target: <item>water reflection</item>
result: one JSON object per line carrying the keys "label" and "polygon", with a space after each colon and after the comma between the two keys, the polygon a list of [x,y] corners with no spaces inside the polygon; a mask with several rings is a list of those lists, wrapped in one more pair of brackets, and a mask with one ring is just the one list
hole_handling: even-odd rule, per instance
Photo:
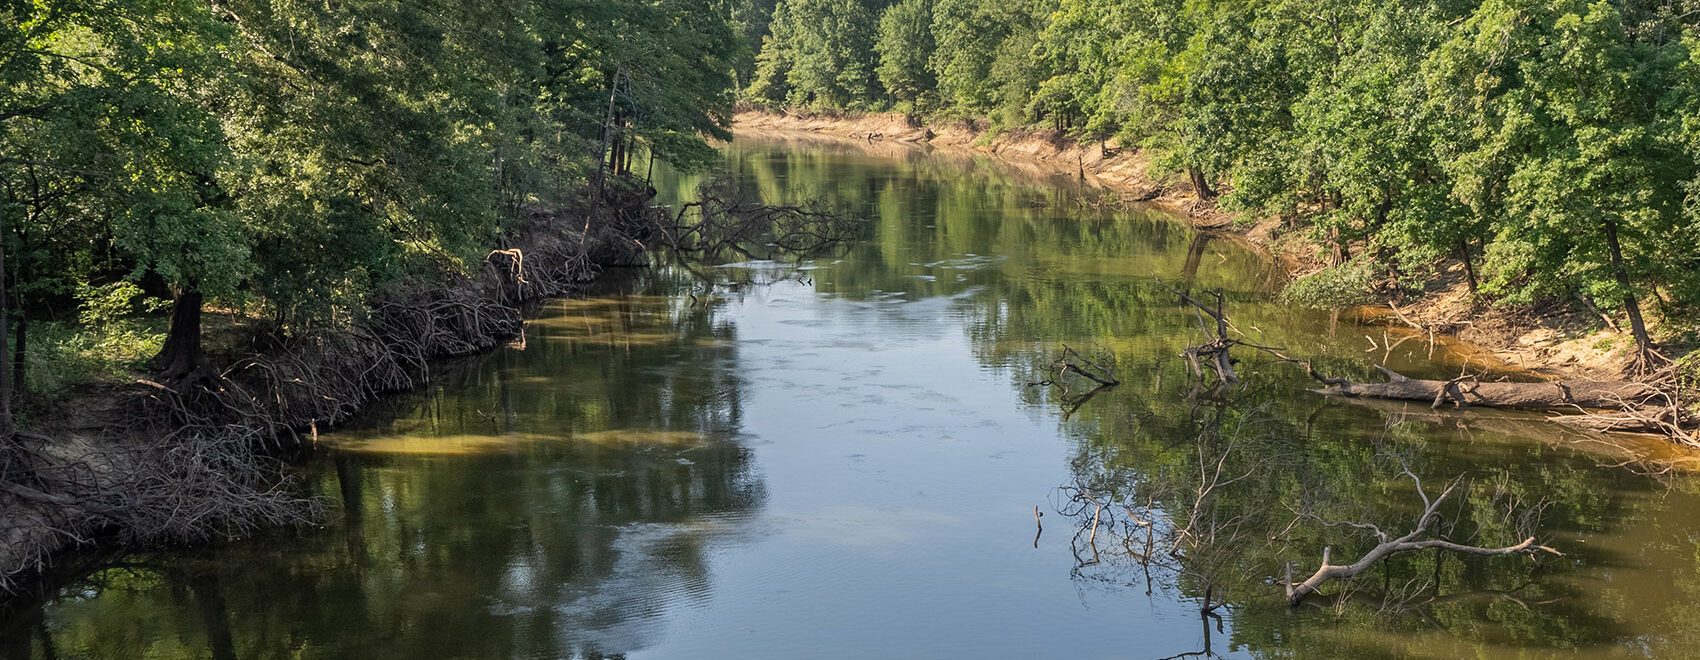
{"label": "water reflection", "polygon": [[[834,181],[830,196],[871,210],[879,225],[875,236],[844,259],[812,270],[821,291],[873,305],[846,306],[834,323],[856,323],[875,313],[889,329],[917,316],[957,315],[981,364],[1006,370],[1031,405],[1062,409],[1061,430],[1075,441],[1072,481],[1127,506],[1154,503],[1174,518],[1194,517],[1194,536],[1209,535],[1183,570],[1154,578],[1195,603],[1226,592],[1234,623],[1223,635],[1237,651],[1280,656],[1298,649],[1336,648],[1349,658],[1545,652],[1612,656],[1638,645],[1662,655],[1699,651],[1679,635],[1651,634],[1638,599],[1601,598],[1632,576],[1659,599],[1692,603],[1693,595],[1665,580],[1666,570],[1685,576],[1674,584],[1694,584],[1688,532],[1656,542],[1677,555],[1649,553],[1643,534],[1682,528],[1648,518],[1675,517],[1691,503],[1689,478],[1650,479],[1611,466],[1647,445],[1576,432],[1527,413],[1434,411],[1425,406],[1332,400],[1301,393],[1312,384],[1293,368],[1247,355],[1248,382],[1218,397],[1199,391],[1174,353],[1200,338],[1192,315],[1155,278],[1223,291],[1236,324],[1253,340],[1300,353],[1331,374],[1368,381],[1379,364],[1407,373],[1447,375],[1472,356],[1434,355],[1425,341],[1405,344],[1270,303],[1274,272],[1235,245],[1150,214],[1099,214],[1071,184],[1027,189],[1016,179],[979,178],[964,187],[912,159],[896,174],[845,167],[858,156],[820,151],[774,153],[759,147],[730,150],[733,167],[772,199],[816,190],[797,181]],[[1446,511],[1446,538],[1480,545],[1509,545],[1536,531],[1568,554],[1536,562],[1519,557],[1467,558],[1429,552],[1399,556],[1311,606],[1327,611],[1295,617],[1280,602],[1278,582],[1287,561],[1314,568],[1326,545],[1341,557],[1357,557],[1376,542],[1340,521],[1408,525],[1421,497],[1399,473],[1407,468],[1428,483],[1430,497],[1455,477],[1467,488]],[[1086,398],[1034,386],[1065,345],[1090,346],[1113,356],[1124,384]],[[1143,562],[1111,562],[1073,547],[1075,578],[1096,584],[1153,585]],[[1217,653],[1206,616],[1202,653]],[[1190,511],[1204,488],[1213,493],[1201,511]]]}
{"label": "water reflection", "polygon": [[[875,156],[845,145],[744,141],[726,148],[726,168],[773,203],[821,195],[870,219],[863,241],[797,269],[764,262],[719,265],[702,277],[671,269],[639,273],[604,295],[546,304],[513,347],[442,371],[431,391],[392,400],[355,427],[323,436],[324,451],[306,470],[309,489],[343,506],[324,529],[272,534],[200,553],[128,558],[7,624],[0,648],[13,657],[446,657],[1167,657],[1419,657],[1680,656],[1700,652],[1700,635],[1685,614],[1700,601],[1700,564],[1687,477],[1659,481],[1596,465],[1617,453],[1573,450],[1575,436],[1527,414],[1442,411],[1322,399],[1292,366],[1243,355],[1244,384],[1219,393],[1195,386],[1175,353],[1199,338],[1196,317],[1157,281],[1222,291],[1239,330],[1336,375],[1368,380],[1379,363],[1420,377],[1456,374],[1461,358],[1332,319],[1270,303],[1278,272],[1231,240],[1197,233],[1153,211],[1106,212],[1080,184],[913,150]],[[1545,540],[1567,553],[1554,561],[1403,554],[1296,612],[1285,608],[1277,581],[1287,560],[1314,569],[1324,547],[1354,557],[1372,540],[1336,520],[1407,526],[1420,500],[1399,470],[1407,465],[1431,490],[1462,474],[1471,486],[1444,510],[1456,541],[1502,543],[1537,522]],[[1077,536],[1048,500],[1060,484],[1090,490],[1125,524],[1127,508],[1152,507],[1216,542],[1189,546],[1184,572],[1136,561],[1145,546]],[[1112,358],[1122,384],[1085,399],[1037,383],[1065,345]],[[668,175],[656,187],[678,200],[697,180]],[[1049,513],[1036,539],[1034,505]]]}
{"label": "water reflection", "polygon": [[744,535],[743,524],[765,499],[761,482],[750,470],[750,450],[738,443],[740,390],[734,329],[715,320],[712,307],[680,305],[670,297],[621,296],[581,301],[552,301],[517,346],[439,373],[432,392],[394,399],[346,432],[326,435],[313,489],[341,505],[339,522],[330,529],[231,545],[206,558],[141,559],[97,575],[99,597],[65,600],[51,607],[52,627],[20,622],[13,655],[83,653],[103,657],[271,657],[292,653],[332,657],[609,657],[643,648],[668,611],[707,599],[712,589],[703,555]]}

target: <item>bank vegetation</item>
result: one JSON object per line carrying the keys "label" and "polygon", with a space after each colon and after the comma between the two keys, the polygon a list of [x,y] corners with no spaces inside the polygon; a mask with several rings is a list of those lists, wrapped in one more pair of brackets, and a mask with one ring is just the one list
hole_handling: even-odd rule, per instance
{"label": "bank vegetation", "polygon": [[279,448],[304,444],[381,394],[423,385],[430,360],[487,350],[518,333],[524,302],[570,290],[604,267],[639,262],[638,245],[656,225],[646,175],[659,159],[690,170],[716,158],[707,140],[730,138],[734,62],[744,47],[722,6],[694,0],[628,1],[267,3],[244,0],[57,0],[0,7],[0,329],[0,592],[23,587],[66,548],[116,541],[126,545],[193,542],[306,517],[276,458]]}
{"label": "bank vegetation", "polygon": [[1156,178],[1186,188],[1248,224],[1267,217],[1309,240],[1316,263],[1294,287],[1294,302],[1325,306],[1432,290],[1436,281],[1454,279],[1465,308],[1568,313],[1593,325],[1620,329],[1622,360],[1624,371],[1692,381],[1693,364],[1668,369],[1697,343],[1693,323],[1700,298],[1700,53],[1700,6],[1688,0],[1377,2],[1310,0],[1250,3],[1228,0],[784,0],[749,3],[770,11],[740,99],[771,111],[903,113],[918,125],[969,125],[985,140],[1039,129],[1104,153],[1138,150]]}

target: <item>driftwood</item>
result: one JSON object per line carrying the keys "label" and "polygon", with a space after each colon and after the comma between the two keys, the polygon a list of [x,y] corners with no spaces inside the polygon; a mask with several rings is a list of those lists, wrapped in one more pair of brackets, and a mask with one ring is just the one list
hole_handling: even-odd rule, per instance
{"label": "driftwood", "polygon": [[[1083,356],[1073,349],[1065,345],[1062,354],[1045,369],[1049,377],[1044,380],[1028,383],[1028,387],[1056,386],[1061,392],[1060,402],[1065,420],[1099,393],[1119,385],[1120,381],[1114,375],[1113,370]],[[1073,393],[1065,378],[1070,373],[1078,374],[1096,385],[1081,393]]]}
{"label": "driftwood", "polygon": [[[1202,333],[1213,336],[1203,344],[1188,347],[1182,353],[1195,377],[1203,377],[1207,368],[1216,374],[1219,388],[1239,382],[1230,351],[1235,346],[1245,346],[1304,368],[1307,374],[1325,386],[1315,392],[1334,396],[1430,402],[1430,408],[1482,406],[1504,408],[1563,410],[1577,413],[1552,417],[1556,421],[1592,430],[1657,433],[1683,444],[1700,446],[1700,423],[1686,406],[1693,398],[1685,393],[1673,368],[1645,377],[1646,382],[1566,380],[1543,382],[1484,382],[1467,372],[1448,380],[1412,379],[1380,366],[1376,367],[1390,378],[1386,383],[1359,383],[1320,374],[1310,361],[1289,357],[1278,349],[1230,337],[1231,322],[1224,313],[1221,292],[1207,291],[1216,304],[1209,305],[1159,280],[1160,284],[1195,309]],[[1395,314],[1414,327],[1423,328],[1406,318],[1395,306],[1390,305]],[[1214,333],[1205,321],[1206,314],[1215,321]]]}
{"label": "driftwood", "polygon": [[1450,403],[1454,408],[1474,405],[1498,407],[1537,408],[1586,408],[1620,410],[1639,407],[1659,396],[1657,390],[1645,384],[1623,381],[1591,381],[1567,380],[1534,383],[1480,382],[1466,376],[1444,381],[1409,378],[1387,369],[1379,367],[1390,378],[1387,383],[1337,383],[1317,391],[1324,394],[1332,395],[1432,402],[1435,407]]}
{"label": "driftwood", "polygon": [[1424,504],[1424,509],[1414,529],[1403,536],[1392,538],[1376,525],[1364,523],[1344,523],[1352,526],[1370,531],[1381,542],[1350,565],[1330,565],[1331,548],[1324,548],[1320,568],[1303,582],[1292,582],[1292,564],[1287,564],[1286,595],[1289,605],[1298,605],[1307,596],[1317,592],[1326,581],[1337,579],[1349,579],[1367,570],[1377,562],[1393,554],[1433,548],[1450,552],[1483,556],[1519,554],[1530,555],[1541,552],[1562,556],[1561,552],[1536,542],[1533,536],[1513,545],[1495,548],[1465,545],[1441,538],[1425,539],[1440,516],[1437,509],[1457,488],[1460,480],[1454,480],[1436,497],[1431,500],[1423,489],[1420,478],[1407,468],[1402,474],[1411,478]]}

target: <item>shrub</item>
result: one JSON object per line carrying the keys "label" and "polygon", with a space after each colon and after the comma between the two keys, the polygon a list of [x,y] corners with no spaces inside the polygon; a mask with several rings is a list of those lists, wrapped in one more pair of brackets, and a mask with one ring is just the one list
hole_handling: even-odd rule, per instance
{"label": "shrub", "polygon": [[1279,295],[1282,303],[1322,310],[1336,310],[1371,303],[1374,299],[1372,288],[1375,270],[1367,261],[1353,260],[1339,266],[1331,267],[1296,279],[1288,284]]}

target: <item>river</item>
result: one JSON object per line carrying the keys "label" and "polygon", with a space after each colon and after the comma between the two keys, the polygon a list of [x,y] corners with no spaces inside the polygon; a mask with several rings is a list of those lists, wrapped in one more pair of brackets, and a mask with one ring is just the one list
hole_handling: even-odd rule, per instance
{"label": "river", "polygon": [[[442,365],[430,390],[391,398],[346,428],[327,434],[300,472],[302,489],[327,503],[322,527],[269,532],[202,550],[134,556],[92,573],[0,629],[0,656],[131,658],[975,658],[1354,657],[1689,657],[1700,655],[1700,508],[1692,478],[1620,469],[1617,450],[1527,414],[1364,404],[1321,397],[1298,368],[1244,353],[1244,383],[1220,392],[1191,383],[1178,351],[1200,340],[1199,320],[1158,282],[1222,292],[1238,332],[1343,376],[1372,378],[1379,363],[1411,375],[1456,375],[1463,354],[1365,327],[1277,303],[1280,272],[1235,241],[1198,234],[1158,210],[1101,208],[1092,189],[968,156],[777,138],[744,138],[726,147],[723,169],[776,204],[822,198],[868,219],[858,242],[798,266],[752,261],[695,269],[713,282],[676,267],[612,273],[588,297],[542,304],[519,341],[488,356]],[[1338,564],[1374,544],[1354,521],[1407,530],[1421,502],[1405,467],[1434,495],[1462,475],[1441,523],[1455,541],[1504,546],[1531,532],[1564,556],[1465,558],[1426,552],[1402,555],[1291,610],[1278,583],[1286,561],[1307,576],[1330,546]],[[1170,521],[1194,520],[1185,570],[1137,561],[1143,534],[1125,505]],[[1066,346],[1111,365],[1123,384],[1085,398],[1091,382],[1046,371]],[[1073,495],[1083,490],[1110,505],[1096,534]],[[688,198],[698,178],[661,173],[662,199]],[[1227,603],[1201,616],[1206,591]]]}

